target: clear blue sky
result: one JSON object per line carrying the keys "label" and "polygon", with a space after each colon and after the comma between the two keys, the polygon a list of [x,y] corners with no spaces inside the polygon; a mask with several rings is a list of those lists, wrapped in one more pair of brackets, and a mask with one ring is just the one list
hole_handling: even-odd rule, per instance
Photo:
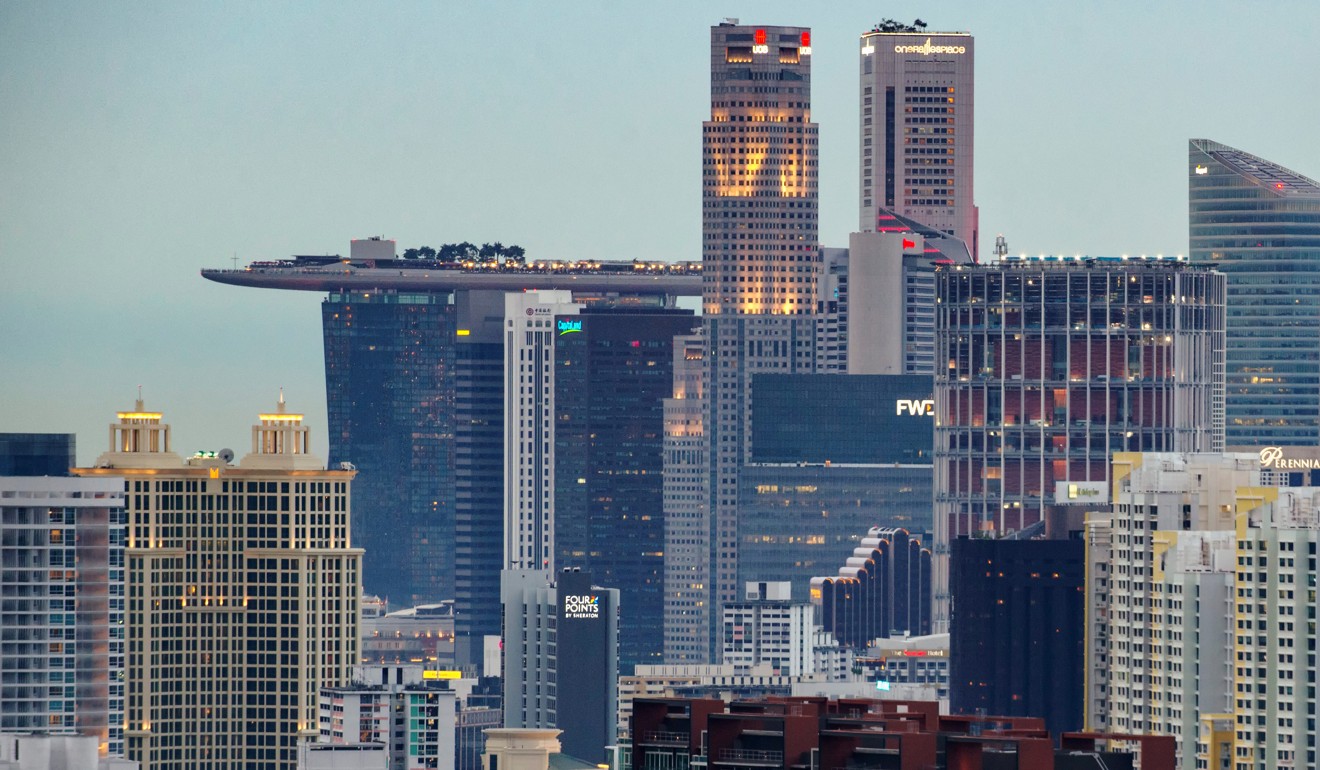
{"label": "clear blue sky", "polygon": [[1186,141],[1195,135],[1224,142],[1319,177],[1320,2],[1141,2],[690,2],[89,3],[0,1],[0,431],[76,432],[84,464],[106,448],[106,425],[143,384],[149,407],[165,410],[181,453],[227,446],[247,452],[250,425],[284,385],[290,406],[306,412],[323,455],[326,427],[318,295],[225,287],[200,280],[198,269],[301,253],[345,252],[350,238],[386,234],[404,247],[462,240],[519,243],[535,258],[699,259],[700,123],[708,114],[708,27],[728,15],[749,22],[813,27],[813,107],[821,134],[821,238],[826,245],[843,245],[857,218],[857,36],[883,18],[924,19],[932,30],[969,30],[977,36],[976,192],[986,250],[997,232],[1007,235],[1012,252],[1113,254],[1186,252]]}

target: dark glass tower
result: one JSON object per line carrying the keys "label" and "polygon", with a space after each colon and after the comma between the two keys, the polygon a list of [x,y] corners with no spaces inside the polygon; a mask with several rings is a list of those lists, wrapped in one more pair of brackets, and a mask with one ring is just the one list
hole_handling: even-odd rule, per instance
{"label": "dark glass tower", "polygon": [[370,293],[331,293],[323,303],[330,468],[347,461],[357,467],[352,514],[353,545],[364,548],[363,567],[364,591],[406,604],[452,598],[454,589],[455,484],[454,439],[455,306],[451,294]]}
{"label": "dark glass tower", "polygon": [[555,544],[557,565],[591,572],[602,583],[620,590],[619,663],[621,672],[630,673],[636,665],[662,663],[664,550],[663,475],[664,401],[672,392],[674,336],[690,334],[700,323],[689,310],[594,309],[587,306],[580,315],[560,316],[555,344]]}
{"label": "dark glass tower", "polygon": [[950,632],[950,703],[953,713],[987,713],[1009,716],[1043,716],[1051,733],[1081,729],[1083,711],[1085,543],[1080,539],[1054,540],[1012,540],[960,539],[953,542],[951,584],[956,601]]}
{"label": "dark glass tower", "polygon": [[1307,177],[1239,150],[1209,140],[1192,139],[1189,150],[1189,228],[1191,261],[1223,272],[1227,275],[1226,440],[1227,445],[1314,445],[1320,441],[1320,185]]}
{"label": "dark glass tower", "polygon": [[72,434],[0,433],[0,476],[67,476],[70,468],[76,465],[75,451],[76,437]]}

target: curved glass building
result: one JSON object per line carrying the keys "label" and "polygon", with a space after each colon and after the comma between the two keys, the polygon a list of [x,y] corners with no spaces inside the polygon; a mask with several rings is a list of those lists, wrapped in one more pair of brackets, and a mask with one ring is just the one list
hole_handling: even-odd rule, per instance
{"label": "curved glass building", "polygon": [[1226,440],[1227,445],[1313,445],[1320,441],[1320,186],[1312,179],[1242,151],[1209,140],[1192,139],[1189,148],[1189,215],[1190,261],[1211,267],[1227,275]]}

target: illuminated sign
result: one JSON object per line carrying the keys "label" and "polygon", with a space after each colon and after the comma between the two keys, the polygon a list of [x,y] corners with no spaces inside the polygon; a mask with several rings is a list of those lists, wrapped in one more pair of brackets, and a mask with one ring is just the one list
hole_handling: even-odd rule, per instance
{"label": "illuminated sign", "polygon": [[753,53],[768,53],[769,49],[767,43],[767,35],[765,29],[756,29],[754,35],[754,40]]}
{"label": "illuminated sign", "polygon": [[805,31],[801,33],[800,40],[800,54],[805,55],[810,55],[812,51],[811,46],[811,35],[810,31]]}
{"label": "illuminated sign", "polygon": [[564,597],[564,617],[578,619],[594,619],[600,616],[599,595],[569,595]]}
{"label": "illuminated sign", "polygon": [[1208,168],[1204,165],[1198,164],[1195,168],[1195,173],[1198,175],[1204,175],[1208,173]]}
{"label": "illuminated sign", "polygon": [[1106,481],[1080,481],[1076,482],[1056,481],[1055,486],[1055,503],[1061,505],[1105,504],[1109,503],[1109,487]]}
{"label": "illuminated sign", "polygon": [[1274,446],[1263,447],[1259,452],[1259,460],[1262,467],[1266,469],[1281,470],[1307,470],[1320,469],[1320,457],[1307,457],[1285,456],[1284,447]]}
{"label": "illuminated sign", "polygon": [[424,680],[440,679],[443,680],[454,680],[462,678],[462,672],[458,670],[426,670],[421,673]]}
{"label": "illuminated sign", "polygon": [[868,44],[861,49],[861,51],[864,56],[868,56],[873,54],[875,50],[874,46]]}
{"label": "illuminated sign", "polygon": [[896,415],[927,416],[934,416],[934,401],[930,399],[917,400],[899,399],[896,402]]}
{"label": "illuminated sign", "polygon": [[902,240],[902,248],[907,249],[916,248],[916,241],[904,238]]}
{"label": "illuminated sign", "polygon": [[891,687],[890,682],[883,680],[876,680],[876,689],[880,691],[890,691]]}
{"label": "illuminated sign", "polygon": [[557,321],[557,327],[558,335],[561,336],[572,333],[579,333],[583,331],[581,320],[574,320],[562,319]]}
{"label": "illuminated sign", "polygon": [[927,38],[923,45],[898,45],[894,46],[894,53],[915,53],[923,55],[940,54],[963,54],[967,52],[964,46],[936,45],[932,45],[930,38]]}

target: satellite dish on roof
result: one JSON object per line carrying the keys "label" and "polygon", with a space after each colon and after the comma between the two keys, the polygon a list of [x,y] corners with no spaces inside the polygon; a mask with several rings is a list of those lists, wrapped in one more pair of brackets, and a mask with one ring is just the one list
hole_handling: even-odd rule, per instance
{"label": "satellite dish on roof", "polygon": [[234,451],[229,448],[223,448],[218,453],[217,457],[227,464],[233,462],[235,455]]}

